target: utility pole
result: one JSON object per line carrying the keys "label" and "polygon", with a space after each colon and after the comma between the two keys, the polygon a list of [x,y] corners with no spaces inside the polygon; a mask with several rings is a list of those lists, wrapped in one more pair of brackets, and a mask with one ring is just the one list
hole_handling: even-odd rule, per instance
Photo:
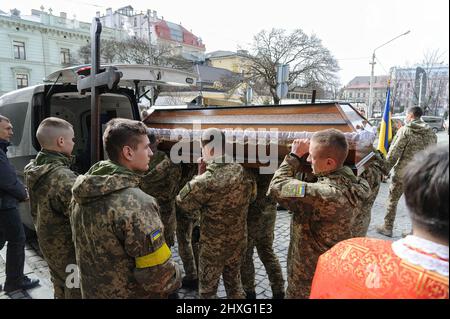
{"label": "utility pole", "polygon": [[150,18],[151,10],[149,9],[147,9],[147,14],[148,32],[148,41],[149,59],[149,63],[150,65],[154,64],[153,57],[151,39],[151,25]]}
{"label": "utility pole", "polygon": [[372,61],[368,64],[371,64],[371,75],[370,79],[369,98],[368,112],[367,116],[368,118],[372,117],[372,106],[373,98],[372,100],[373,90],[374,68],[375,62],[375,51],[400,37],[406,35],[411,32],[410,31],[409,29],[408,31],[394,38],[374,49],[373,52],[372,57]]}
{"label": "utility pole", "polygon": [[369,100],[367,108],[367,118],[371,118],[372,116],[372,107],[373,99],[372,101],[373,91],[374,72],[375,58],[375,49],[373,52],[372,59],[371,65],[371,72],[369,88]]}
{"label": "utility pole", "polygon": [[420,73],[419,78],[419,94],[418,103],[418,107],[421,107],[422,90],[423,84],[423,73]]}

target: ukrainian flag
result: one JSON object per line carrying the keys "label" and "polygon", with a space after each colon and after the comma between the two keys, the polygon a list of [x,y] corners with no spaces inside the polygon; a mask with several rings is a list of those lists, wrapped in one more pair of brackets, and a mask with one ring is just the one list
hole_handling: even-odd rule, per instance
{"label": "ukrainian flag", "polygon": [[390,87],[388,87],[386,102],[380,129],[380,133],[378,146],[378,150],[379,150],[386,156],[389,149],[389,145],[392,139],[392,127],[391,123],[390,100]]}

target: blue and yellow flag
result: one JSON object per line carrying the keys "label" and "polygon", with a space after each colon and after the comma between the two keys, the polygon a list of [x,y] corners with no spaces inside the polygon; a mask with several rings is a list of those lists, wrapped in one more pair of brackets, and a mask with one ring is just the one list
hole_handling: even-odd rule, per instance
{"label": "blue and yellow flag", "polygon": [[388,87],[386,102],[380,129],[379,141],[378,146],[378,150],[379,150],[386,156],[389,149],[389,146],[392,139],[392,125],[391,121],[390,102],[390,87]]}

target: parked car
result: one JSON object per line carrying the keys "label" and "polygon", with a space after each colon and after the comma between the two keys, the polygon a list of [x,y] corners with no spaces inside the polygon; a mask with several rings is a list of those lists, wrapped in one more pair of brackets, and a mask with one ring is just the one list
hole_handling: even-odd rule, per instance
{"label": "parked car", "polygon": [[444,124],[444,120],[442,117],[434,116],[422,116],[422,120],[428,124],[436,134],[439,131],[445,130]]}

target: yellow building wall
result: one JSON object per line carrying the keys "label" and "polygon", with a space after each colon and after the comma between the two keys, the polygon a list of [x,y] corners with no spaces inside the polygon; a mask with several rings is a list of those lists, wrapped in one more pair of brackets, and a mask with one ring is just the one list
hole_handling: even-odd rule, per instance
{"label": "yellow building wall", "polygon": [[228,56],[230,57],[217,58],[211,59],[211,65],[214,67],[226,69],[233,72],[238,73],[242,73],[242,71],[246,72],[247,68],[248,61],[245,59],[241,57],[237,56]]}

